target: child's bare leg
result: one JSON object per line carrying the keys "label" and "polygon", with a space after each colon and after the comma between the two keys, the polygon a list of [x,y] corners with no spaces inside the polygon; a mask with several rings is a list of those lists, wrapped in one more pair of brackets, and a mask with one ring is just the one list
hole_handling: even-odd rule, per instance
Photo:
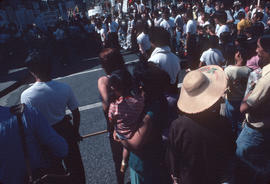
{"label": "child's bare leg", "polygon": [[129,156],[129,151],[125,148],[123,146],[123,154],[122,152],[123,156],[121,166],[120,172],[121,170],[121,172],[125,172],[125,168],[126,169]]}

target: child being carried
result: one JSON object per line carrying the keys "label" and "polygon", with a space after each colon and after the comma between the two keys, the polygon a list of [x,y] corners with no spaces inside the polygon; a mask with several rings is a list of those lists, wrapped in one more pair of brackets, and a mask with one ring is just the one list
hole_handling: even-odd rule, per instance
{"label": "child being carried", "polygon": [[[132,137],[138,128],[141,120],[142,114],[144,107],[144,97],[136,95],[132,95],[133,80],[131,74],[127,70],[121,69],[123,70],[117,70],[113,72],[109,79],[109,85],[111,93],[110,98],[111,103],[110,104],[108,116],[110,124],[114,126],[114,134],[121,140],[126,140],[132,138]],[[127,162],[129,155],[129,151],[125,148],[123,148],[123,157],[121,165],[121,172],[124,172],[126,168]]]}

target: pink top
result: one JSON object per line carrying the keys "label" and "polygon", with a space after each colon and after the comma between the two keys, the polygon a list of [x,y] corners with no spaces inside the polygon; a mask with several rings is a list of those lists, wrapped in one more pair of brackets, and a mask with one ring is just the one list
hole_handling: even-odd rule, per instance
{"label": "pink top", "polygon": [[257,54],[255,57],[254,55],[251,59],[247,60],[246,66],[254,70],[257,70],[255,69],[259,68],[258,61],[259,63],[259,58]]}
{"label": "pink top", "polygon": [[141,115],[143,111],[144,105],[144,98],[142,97],[120,97],[117,101],[110,104],[108,116],[110,121],[116,123],[115,128],[116,132],[122,137],[126,139],[130,139],[133,135],[136,130],[137,130],[139,121],[140,121]]}

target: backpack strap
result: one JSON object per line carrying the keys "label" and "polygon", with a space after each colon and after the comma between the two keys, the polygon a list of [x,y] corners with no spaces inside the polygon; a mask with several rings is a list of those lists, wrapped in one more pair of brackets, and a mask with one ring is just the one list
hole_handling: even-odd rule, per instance
{"label": "backpack strap", "polygon": [[22,117],[24,110],[25,105],[24,104],[21,104],[13,106],[10,108],[10,112],[15,115],[16,115],[19,129],[19,132],[21,139],[23,150],[25,162],[28,176],[28,181],[29,183],[33,183],[33,176],[30,163],[29,157],[29,153],[27,147],[25,135],[22,119]]}

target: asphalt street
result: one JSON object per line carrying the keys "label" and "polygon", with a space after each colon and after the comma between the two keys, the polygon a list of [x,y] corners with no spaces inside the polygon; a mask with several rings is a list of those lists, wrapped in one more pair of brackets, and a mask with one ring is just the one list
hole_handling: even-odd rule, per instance
{"label": "asphalt street", "polygon": [[[97,58],[89,58],[87,59],[83,59],[79,61],[73,62],[64,67],[57,63],[55,63],[53,72],[54,80],[65,83],[71,86],[79,103],[81,115],[81,122],[80,131],[81,135],[92,133],[106,129],[106,123],[101,106],[101,101],[97,86],[97,81],[99,77],[105,74],[103,71]],[[107,134],[104,134],[84,139],[80,144],[80,148],[86,173],[87,184],[117,184],[116,180],[113,162]],[[0,90],[4,89],[26,74],[26,68],[20,68],[9,71],[9,74],[0,78]],[[11,106],[20,103],[20,96],[23,90],[29,87],[29,84],[22,86],[11,93],[0,99],[0,105],[5,106]],[[131,68],[134,63],[138,61],[138,57],[134,54],[123,53],[125,61],[129,69]],[[126,182],[128,180],[129,175],[127,171],[126,176]]]}

